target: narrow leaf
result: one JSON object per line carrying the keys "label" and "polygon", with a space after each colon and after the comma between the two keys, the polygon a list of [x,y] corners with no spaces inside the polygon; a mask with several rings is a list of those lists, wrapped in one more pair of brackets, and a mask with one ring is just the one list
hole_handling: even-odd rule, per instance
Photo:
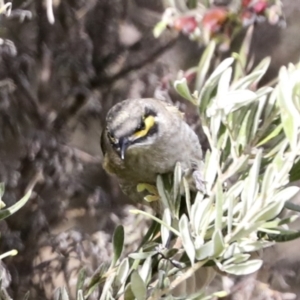
{"label": "narrow leaf", "polygon": [[292,92],[293,90],[293,86],[287,71],[286,67],[282,67],[279,73],[278,96],[278,102],[280,109],[281,118],[283,126],[284,131],[292,149],[292,150],[296,149],[297,143],[298,134],[298,130],[300,122],[299,114],[293,102]]}
{"label": "narrow leaf", "polygon": [[213,256],[214,252],[214,246],[212,240],[210,240],[201,247],[196,251],[196,256],[197,260],[201,261],[202,260],[206,259]]}
{"label": "narrow leaf", "polygon": [[111,267],[112,266],[113,268],[120,257],[122,253],[124,244],[124,227],[121,225],[119,225],[115,230],[113,236],[113,249],[114,253],[112,263]]}
{"label": "narrow leaf", "polygon": [[223,271],[228,272],[226,273],[232,274],[238,276],[243,275],[247,275],[255,272],[259,270],[262,265],[262,260],[251,260],[246,262],[238,264],[235,264],[223,266]]}
{"label": "narrow leaf", "polygon": [[137,271],[133,271],[133,272],[131,276],[131,282],[130,280],[131,285],[131,289],[136,299],[137,300],[146,300],[147,293],[147,289],[145,284],[144,282]]}
{"label": "narrow leaf", "polygon": [[183,214],[179,222],[179,229],[182,241],[183,246],[189,258],[192,265],[194,264],[195,256],[195,249],[190,232],[189,226],[189,222],[187,216],[184,214]]}
{"label": "narrow leaf", "polygon": [[[170,232],[168,228],[164,225],[162,223],[161,228],[161,232],[162,244],[163,246],[167,246],[168,243],[170,238]],[[166,208],[164,210],[162,221],[169,226],[171,226],[171,221],[172,221],[170,209]]]}
{"label": "narrow leaf", "polygon": [[223,252],[224,248],[224,241],[223,237],[221,233],[221,230],[215,230],[215,231],[212,238],[213,244],[213,256],[216,257],[217,257]]}
{"label": "narrow leaf", "polygon": [[122,260],[122,261],[118,267],[116,274],[115,282],[120,286],[126,282],[128,276],[129,270],[129,261],[127,257],[126,259]]}
{"label": "narrow leaf", "polygon": [[194,103],[194,100],[188,87],[186,78],[181,78],[183,79],[177,80],[174,83],[174,87],[175,89],[178,93],[180,95],[187,100],[192,101],[190,102]]}
{"label": "narrow leaf", "polygon": [[275,202],[271,202],[265,207],[255,215],[251,221],[253,222],[266,221],[270,220],[277,216],[282,210],[284,206],[284,201],[273,201]]}
{"label": "narrow leaf", "polygon": [[23,198],[10,207],[9,208],[0,210],[0,220],[2,220],[8,217],[13,214],[25,205],[30,198],[32,191],[33,190],[29,190]]}
{"label": "narrow leaf", "polygon": [[198,65],[198,71],[196,80],[196,84],[195,89],[199,91],[200,91],[204,84],[211,62],[213,56],[215,52],[215,50],[216,44],[214,40],[211,40],[202,55],[200,61]]}

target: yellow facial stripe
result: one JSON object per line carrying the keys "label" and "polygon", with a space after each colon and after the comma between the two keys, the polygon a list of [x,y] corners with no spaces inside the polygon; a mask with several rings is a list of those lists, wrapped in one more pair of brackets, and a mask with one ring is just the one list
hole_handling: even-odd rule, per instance
{"label": "yellow facial stripe", "polygon": [[144,119],[145,127],[143,130],[138,131],[133,134],[134,137],[136,138],[140,138],[146,136],[151,128],[152,128],[155,123],[155,118],[151,115],[149,116]]}

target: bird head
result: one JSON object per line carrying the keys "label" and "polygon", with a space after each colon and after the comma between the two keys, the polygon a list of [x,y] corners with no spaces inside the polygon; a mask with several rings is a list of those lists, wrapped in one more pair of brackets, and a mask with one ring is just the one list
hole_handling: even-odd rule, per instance
{"label": "bird head", "polygon": [[126,152],[133,148],[143,148],[150,145],[155,144],[155,142],[158,137],[161,120],[161,116],[160,112],[164,107],[159,100],[151,99],[130,99],[117,104],[109,110],[106,120],[106,131],[107,137],[112,146],[119,155],[122,160],[125,160]]}

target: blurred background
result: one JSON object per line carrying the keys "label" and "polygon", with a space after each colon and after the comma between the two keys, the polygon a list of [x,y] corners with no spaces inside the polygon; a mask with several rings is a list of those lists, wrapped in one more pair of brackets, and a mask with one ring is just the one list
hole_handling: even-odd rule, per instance
{"label": "blurred background", "polygon": [[[84,266],[91,275],[101,263],[111,261],[111,236],[116,226],[121,223],[125,226],[127,251],[131,250],[144,234],[147,222],[128,213],[129,199],[122,195],[115,180],[104,173],[101,164],[102,156],[99,141],[107,110],[123,99],[160,96],[167,88],[172,99],[186,114],[187,120],[200,136],[203,148],[207,147],[196,112],[168,87],[169,80],[175,79],[180,70],[185,70],[197,64],[204,46],[192,41],[184,34],[167,31],[157,40],[153,35],[153,28],[160,20],[165,9],[163,0],[53,0],[53,10],[55,22],[51,24],[47,3],[39,0],[14,0],[10,16],[1,15],[0,40],[0,182],[5,182],[5,193],[3,199],[7,206],[12,205],[23,196],[28,186],[37,176],[42,177],[36,185],[32,197],[25,207],[8,219],[0,222],[0,253],[16,248],[20,254],[2,261],[3,285],[14,299],[23,299],[25,293],[30,290],[30,299],[52,299],[55,287],[65,285],[74,291],[79,270]],[[300,242],[294,241],[267,250],[265,254],[265,266],[258,276],[241,284],[239,279],[233,279],[232,297],[227,299],[294,299],[290,293],[299,293]],[[267,56],[272,56],[272,64],[264,82],[274,79],[281,65],[299,61],[300,54],[300,0],[284,0],[283,5],[286,27],[262,23],[256,24],[250,53],[256,62]],[[225,55],[238,47],[242,39],[243,33],[232,42],[232,47]],[[229,1],[217,1],[224,5]]]}

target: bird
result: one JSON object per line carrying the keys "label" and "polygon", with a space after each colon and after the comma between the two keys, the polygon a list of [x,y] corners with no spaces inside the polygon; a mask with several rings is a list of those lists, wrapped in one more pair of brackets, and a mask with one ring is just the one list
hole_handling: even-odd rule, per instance
{"label": "bird", "polygon": [[180,163],[183,172],[192,179],[194,188],[199,190],[203,189],[203,177],[202,172],[204,164],[202,150],[198,137],[191,127],[184,120],[183,113],[179,111],[177,107],[164,101],[153,98],[140,98],[123,100],[112,107],[108,112],[106,118],[106,124],[101,136],[101,146],[103,154],[103,167],[106,172],[117,177],[122,191],[132,200],[139,203],[144,199],[145,193],[138,192],[137,187],[141,184],[145,184],[151,192],[151,186],[156,186],[156,179],[158,174],[168,174],[173,172],[177,163]]}

